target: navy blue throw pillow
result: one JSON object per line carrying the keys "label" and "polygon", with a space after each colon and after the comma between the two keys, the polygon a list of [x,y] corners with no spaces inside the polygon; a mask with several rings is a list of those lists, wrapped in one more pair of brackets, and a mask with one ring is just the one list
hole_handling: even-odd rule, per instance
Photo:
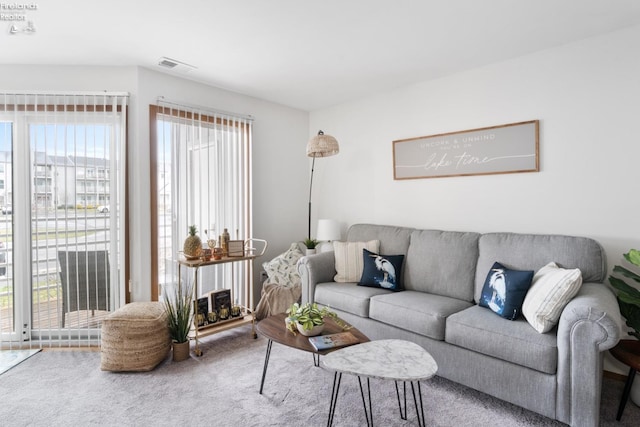
{"label": "navy blue throw pillow", "polygon": [[486,307],[502,317],[510,320],[514,320],[518,318],[521,312],[523,302],[532,282],[534,271],[521,271],[505,268],[502,264],[495,262],[488,274],[483,287],[479,303],[480,306]]}
{"label": "navy blue throw pillow", "polygon": [[371,252],[363,248],[363,272],[360,281],[358,285],[362,286],[375,287],[387,289],[394,291],[398,291],[402,290],[401,273],[404,255],[382,255]]}

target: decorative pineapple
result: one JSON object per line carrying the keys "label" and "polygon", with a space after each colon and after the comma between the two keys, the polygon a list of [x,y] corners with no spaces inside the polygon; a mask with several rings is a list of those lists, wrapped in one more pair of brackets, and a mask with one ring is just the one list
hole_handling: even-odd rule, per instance
{"label": "decorative pineapple", "polygon": [[183,247],[183,252],[186,257],[191,258],[199,258],[202,254],[202,243],[200,237],[196,235],[197,229],[195,225],[191,225],[189,228],[189,236],[185,239]]}

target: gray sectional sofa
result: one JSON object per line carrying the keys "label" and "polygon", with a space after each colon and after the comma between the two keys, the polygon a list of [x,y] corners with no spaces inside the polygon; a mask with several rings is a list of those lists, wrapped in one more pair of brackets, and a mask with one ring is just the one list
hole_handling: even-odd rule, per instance
{"label": "gray sectional sofa", "polygon": [[[605,254],[598,242],[588,238],[553,235],[535,235],[508,233],[480,233],[425,230],[382,225],[356,224],[349,228],[346,240],[353,242],[379,240],[381,255],[404,254],[403,276],[404,292],[392,292],[385,289],[359,286],[355,283],[337,283],[333,281],[336,274],[334,252],[330,251],[301,258],[297,265],[302,281],[302,302],[314,302],[331,307],[344,320],[351,323],[372,339],[398,338],[415,342],[427,349],[438,363],[438,375],[573,426],[598,426],[604,352],[620,340],[623,322],[614,293],[604,283],[607,274]],[[552,261],[565,268],[580,268],[583,282],[579,292],[564,308],[557,327],[544,334],[537,332],[523,317],[510,321],[477,304],[488,272],[496,261],[515,269],[537,270]]]}

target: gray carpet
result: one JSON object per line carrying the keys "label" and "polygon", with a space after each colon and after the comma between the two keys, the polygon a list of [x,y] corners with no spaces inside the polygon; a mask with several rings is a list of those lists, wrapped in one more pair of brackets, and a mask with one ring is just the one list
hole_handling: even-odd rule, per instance
{"label": "gray carpet", "polygon": [[[169,358],[150,373],[114,373],[99,371],[100,352],[76,351],[45,351],[37,354],[0,376],[0,424],[4,426],[59,426],[66,425],[163,426],[189,425],[234,426],[326,426],[333,374],[313,366],[312,355],[274,344],[263,395],[258,394],[267,340],[250,338],[248,326],[205,338],[202,342],[203,356],[174,364]],[[515,426],[562,426],[562,424],[446,380],[438,377],[422,383],[427,426],[467,426],[490,425]],[[408,422],[400,420],[393,384],[372,379],[375,426],[401,426],[416,425],[414,408],[410,405]],[[356,378],[344,375],[334,422],[335,426],[353,426],[366,425]],[[629,401],[622,422],[615,422],[615,414],[623,383],[605,378],[600,425],[605,426],[640,426],[640,409]]]}

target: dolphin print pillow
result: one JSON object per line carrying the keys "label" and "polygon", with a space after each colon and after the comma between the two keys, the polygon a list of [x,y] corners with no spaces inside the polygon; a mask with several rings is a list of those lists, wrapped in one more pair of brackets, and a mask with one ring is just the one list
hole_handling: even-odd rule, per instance
{"label": "dolphin print pillow", "polygon": [[401,279],[401,272],[404,259],[404,255],[382,255],[363,249],[363,263],[364,267],[362,276],[358,285],[363,286],[383,288],[394,291],[399,291],[403,290]]}
{"label": "dolphin print pillow", "polygon": [[532,282],[534,271],[521,271],[508,269],[498,262],[495,262],[489,272],[485,281],[479,303],[479,305],[488,308],[500,316],[509,320],[515,320],[520,316],[522,309],[523,302]]}

